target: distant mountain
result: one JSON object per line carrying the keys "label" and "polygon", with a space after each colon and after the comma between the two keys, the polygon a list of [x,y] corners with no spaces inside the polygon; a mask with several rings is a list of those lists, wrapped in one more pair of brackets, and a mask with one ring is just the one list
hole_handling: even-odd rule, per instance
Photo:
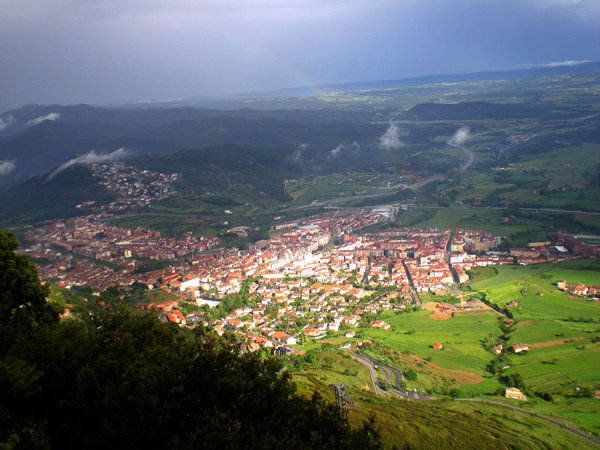
{"label": "distant mountain", "polygon": [[[411,88],[409,92],[386,91],[377,92],[372,102],[365,92],[365,99],[354,103],[342,98],[339,102],[312,101],[296,98],[272,101],[283,109],[266,106],[271,100],[264,100],[259,110],[246,108],[221,110],[185,106],[185,101],[132,108],[111,108],[86,105],[29,105],[0,114],[0,186],[47,172],[72,157],[86,154],[92,150],[99,154],[111,153],[120,148],[127,148],[132,156],[173,154],[183,149],[200,150],[223,145],[284,149],[290,152],[306,143],[304,154],[314,153],[313,164],[317,172],[331,163],[319,155],[326,155],[340,145],[348,146],[355,142],[363,148],[375,148],[390,119],[402,117],[413,121],[427,120],[504,119],[567,119],[575,115],[584,116],[596,102],[590,89],[600,84],[600,63],[585,63],[572,66],[545,67],[516,71],[432,76],[397,80],[322,86],[318,89],[330,91],[380,89],[404,86],[419,86],[434,83],[504,79],[527,79],[527,82],[498,83],[487,90],[463,96],[462,92],[451,97],[439,85],[434,89]],[[302,95],[313,87],[256,94],[278,96]],[[578,95],[576,103],[561,102],[552,89],[558,89],[559,94]],[[378,101],[381,92],[385,92],[386,101]],[[551,77],[564,75],[563,81]],[[505,97],[510,91],[511,98],[508,102]],[[388,98],[396,98],[394,102],[387,103]],[[254,103],[236,102],[245,105]]]}
{"label": "distant mountain", "polygon": [[586,62],[573,65],[560,65],[549,67],[534,67],[520,70],[500,71],[485,71],[476,73],[431,75],[400,79],[333,84],[280,89],[278,90],[246,93],[231,95],[212,96],[200,95],[171,101],[147,102],[122,105],[127,108],[143,108],[151,105],[155,107],[168,108],[179,106],[207,106],[217,103],[225,104],[229,102],[266,98],[289,97],[307,96],[327,92],[341,92],[423,86],[432,84],[447,83],[473,82],[491,80],[507,80],[526,79],[562,75],[572,75],[590,72],[600,72],[600,62]]}
{"label": "distant mountain", "polygon": [[[374,148],[361,148],[357,145],[349,145],[342,150],[339,158],[330,158],[332,149],[324,152],[315,146],[292,147],[288,146],[257,146],[234,144],[228,144],[199,149],[186,149],[167,155],[143,155],[126,162],[131,165],[156,172],[181,174],[176,187],[178,191],[201,197],[208,191],[224,194],[241,186],[262,192],[270,198],[285,202],[291,199],[285,191],[284,180],[309,175],[331,174],[340,171],[350,171],[373,167],[383,162],[381,151]],[[74,207],[84,202],[92,200],[99,204],[107,203],[115,199],[92,175],[87,165],[74,164],[53,177],[48,176],[57,168],[52,166],[46,173],[18,181],[9,186],[0,187],[0,220],[6,224],[41,221],[51,218],[68,216],[85,212]],[[336,129],[331,132],[336,137]]]}
{"label": "distant mountain", "polygon": [[0,114],[0,136],[7,136],[31,130],[41,125],[64,122],[87,123],[100,123],[130,128],[159,126],[181,121],[198,120],[223,117],[246,119],[271,119],[310,124],[338,122],[361,122],[365,114],[357,111],[342,111],[323,109],[318,111],[306,110],[258,110],[246,108],[225,111],[214,109],[183,107],[179,106],[167,108],[146,105],[144,108],[130,109],[102,107],[83,104],[77,105],[38,105],[32,104]]}
{"label": "distant mountain", "polygon": [[264,111],[242,110],[228,112],[188,108],[170,109],[126,110],[98,108],[85,105],[69,106],[28,106],[14,112],[15,121],[24,121],[33,116],[56,113],[61,115],[57,120],[48,120],[26,127],[20,132],[0,136],[0,161],[12,161],[15,166],[14,170],[0,179],[8,181],[40,174],[48,171],[72,157],[94,151],[100,154],[112,152],[122,147],[130,150],[133,156],[152,154],[170,154],[182,149],[203,149],[218,145],[233,144],[252,146],[296,148],[304,143],[330,151],[341,143],[350,143],[357,140],[376,140],[383,126],[363,123],[373,116],[363,113],[336,111],[321,111],[311,115],[309,111]]}
{"label": "distant mountain", "polygon": [[144,138],[142,133],[136,133],[124,127],[103,123],[57,122],[44,122],[20,133],[0,138],[0,160],[12,161],[16,168],[9,174],[12,179],[37,175],[48,171],[72,157],[84,154],[93,150],[99,153],[109,153],[121,147],[135,150],[144,149],[138,153],[164,153],[182,148],[178,144]]}

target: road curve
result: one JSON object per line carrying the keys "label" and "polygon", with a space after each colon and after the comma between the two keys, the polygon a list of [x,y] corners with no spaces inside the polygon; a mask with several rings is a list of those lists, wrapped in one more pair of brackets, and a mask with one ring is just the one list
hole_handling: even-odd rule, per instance
{"label": "road curve", "polygon": [[368,368],[374,382],[377,386],[375,390],[378,395],[385,395],[385,393],[378,385],[378,380],[375,366],[379,367],[384,377],[391,387],[388,392],[402,399],[409,400],[432,400],[432,398],[424,394],[409,391],[404,388],[401,383],[402,377],[401,371],[394,367],[383,364],[371,356],[357,353],[353,351],[350,351],[351,356],[359,361]]}
{"label": "road curve", "polygon": [[473,151],[470,150],[464,146],[459,145],[450,141],[446,142],[450,146],[461,149],[462,150],[466,153],[467,153],[468,157],[467,161],[462,165],[460,166],[459,173],[463,173],[471,166],[475,159],[475,155]]}
{"label": "road curve", "polygon": [[[393,395],[406,400],[413,400],[430,401],[434,398],[422,394],[418,394],[404,389],[401,385],[402,374],[399,370],[393,367],[381,364],[378,360],[368,355],[362,355],[353,351],[349,351],[350,355],[368,368],[374,387],[376,394],[382,396],[386,395],[384,391],[380,388],[376,371],[374,367],[376,365],[380,368],[383,375],[387,382],[393,387],[388,390]],[[592,437],[581,431],[558,420],[547,416],[537,414],[528,410],[514,406],[483,399],[475,399],[462,398],[454,400],[461,401],[466,401],[486,403],[503,407],[533,416],[560,427],[574,435],[582,438],[591,443],[600,447],[600,439]],[[396,375],[395,382],[391,379]]]}
{"label": "road curve", "polygon": [[385,392],[380,387],[378,378],[377,373],[374,367],[370,363],[370,362],[361,355],[351,351],[350,354],[353,358],[361,363],[366,366],[369,372],[374,389],[376,395],[385,396]]}

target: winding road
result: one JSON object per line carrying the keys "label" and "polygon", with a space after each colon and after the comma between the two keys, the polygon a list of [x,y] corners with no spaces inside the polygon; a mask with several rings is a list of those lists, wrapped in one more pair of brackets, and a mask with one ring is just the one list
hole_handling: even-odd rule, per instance
{"label": "winding road", "polygon": [[[432,182],[444,180],[448,176],[440,175],[435,175],[415,182],[411,185],[398,185],[394,186],[392,191],[388,192],[368,194],[345,196],[321,201],[315,200],[309,204],[285,210],[287,211],[293,211],[328,206],[352,200],[376,198],[391,195],[408,188],[413,190],[421,188]],[[447,145],[463,150],[468,156],[467,160],[459,167],[459,171],[461,174],[467,171],[475,160],[475,153],[464,146],[448,140]],[[477,135],[484,134],[485,133],[480,133]]]}
{"label": "winding road", "polygon": [[[391,387],[386,391],[401,399],[408,400],[431,401],[435,399],[424,394],[409,391],[401,386],[402,374],[397,368],[383,364],[371,356],[362,354],[349,350],[351,356],[368,368],[376,395],[382,396],[386,396],[386,392],[380,387],[377,372],[377,367],[381,372],[387,382]],[[581,431],[554,418],[538,414],[528,410],[503,403],[483,399],[471,398],[462,398],[455,401],[464,401],[484,403],[502,407],[523,413],[540,419],[557,426],[572,434],[584,439],[589,442],[600,447],[600,439],[594,438]]]}
{"label": "winding road", "polygon": [[371,376],[371,380],[376,394],[382,396],[386,395],[385,391],[380,386],[376,368],[380,369],[386,381],[390,386],[387,392],[391,393],[395,396],[405,400],[418,400],[423,401],[432,400],[432,398],[424,394],[411,391],[404,388],[401,383],[402,377],[401,371],[396,368],[387,365],[368,355],[361,354],[350,350],[350,355],[359,362],[366,366]]}
{"label": "winding road", "polygon": [[466,162],[460,166],[459,171],[461,174],[465,172],[472,165],[475,160],[475,155],[473,151],[468,149],[464,146],[457,144],[451,141],[449,141],[446,143],[450,146],[461,149],[462,150],[468,155],[468,158]]}
{"label": "winding road", "polygon": [[376,395],[385,396],[384,392],[380,386],[379,381],[375,367],[366,359],[361,355],[350,350],[350,356],[365,366],[369,372],[374,389]]}

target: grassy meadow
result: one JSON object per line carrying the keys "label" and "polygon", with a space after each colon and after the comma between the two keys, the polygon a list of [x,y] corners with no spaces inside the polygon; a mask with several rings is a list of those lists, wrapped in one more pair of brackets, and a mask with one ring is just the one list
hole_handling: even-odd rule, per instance
{"label": "grassy meadow", "polygon": [[[388,447],[407,448],[451,448],[470,449],[495,448],[548,449],[593,449],[592,444],[536,417],[495,405],[480,402],[441,400],[430,402],[403,401],[393,398],[382,398],[373,394],[369,375],[366,368],[339,350],[326,350],[319,354],[315,365],[291,370],[299,392],[309,396],[317,392],[331,402],[336,401],[329,385],[340,382],[348,385],[351,398],[355,404],[348,417],[352,426],[360,426],[370,415],[374,415],[380,427],[384,442]],[[587,419],[593,421],[590,411],[581,408],[576,414],[578,424]],[[352,375],[344,375],[345,367]],[[333,370],[327,366],[331,363],[335,365]]]}
{"label": "grassy meadow", "polygon": [[[547,395],[547,400],[532,398],[525,404],[535,411],[554,415],[591,433],[600,434],[600,400],[580,397],[586,389],[590,394],[600,389],[600,344],[594,342],[600,334],[600,304],[559,291],[556,286],[556,281],[565,280],[570,284],[584,283],[597,285],[600,280],[600,262],[596,260],[577,260],[556,264],[545,264],[537,266],[503,266],[494,268],[477,269],[477,275],[485,275],[480,278],[476,278],[469,288],[486,293],[486,300],[503,308],[510,302],[517,302],[517,306],[508,309],[517,322],[507,335],[506,347],[516,344],[529,344],[532,348],[524,354],[514,355],[508,352],[505,361],[507,368],[501,375],[521,374],[526,390]],[[464,394],[490,395],[494,394],[494,386],[490,385],[482,391],[474,392],[471,386],[462,390]]]}

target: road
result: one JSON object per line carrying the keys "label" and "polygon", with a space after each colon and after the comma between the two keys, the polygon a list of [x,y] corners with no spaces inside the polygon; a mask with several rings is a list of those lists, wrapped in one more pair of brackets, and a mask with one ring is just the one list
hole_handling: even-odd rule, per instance
{"label": "road", "polygon": [[466,401],[486,403],[504,407],[510,409],[539,418],[547,422],[551,423],[564,429],[569,432],[586,440],[600,447],[600,440],[592,437],[586,434],[575,428],[557,420],[547,416],[537,414],[528,410],[514,406],[492,401],[479,399],[455,399],[461,401]]}
{"label": "road", "polygon": [[451,249],[454,236],[450,235],[447,245],[446,250],[445,261],[447,265],[450,270],[453,280],[457,287],[456,288],[452,288],[449,286],[446,287],[450,290],[456,295],[460,295],[460,281],[458,275],[456,271],[453,267],[451,263],[451,253],[452,255]]}
{"label": "road", "polygon": [[430,400],[432,398],[424,394],[414,392],[406,390],[401,384],[402,374],[397,368],[383,364],[376,359],[370,356],[350,351],[351,356],[355,359],[360,362],[368,368],[376,395],[385,396],[387,392],[380,388],[376,367],[380,369],[387,383],[392,386],[386,391],[402,399],[409,400],[419,400],[423,401]]}
{"label": "road", "polygon": [[[406,206],[411,208],[424,209],[444,209],[467,210],[477,211],[480,210],[506,210],[508,207],[486,207],[456,206],[451,206],[447,207],[443,206],[432,206],[416,204],[407,204]],[[552,208],[520,208],[520,210],[525,211],[555,212],[563,213],[580,214],[584,214],[596,216],[600,216],[600,212],[594,212],[578,210],[571,210]]]}
{"label": "road", "polygon": [[[360,354],[353,351],[349,351],[352,357],[366,366],[369,371],[376,395],[386,396],[386,392],[380,387],[376,367],[378,367],[383,375],[387,383],[392,386],[386,391],[399,398],[406,400],[430,401],[435,399],[424,394],[409,391],[402,387],[401,383],[402,377],[402,373],[394,367],[383,364],[376,359],[368,355]],[[580,437],[593,444],[600,446],[600,440],[590,436],[579,430],[556,419],[535,413],[525,409],[499,402],[482,399],[471,399],[466,398],[455,400],[460,401],[465,401],[486,403],[517,411],[540,419],[557,426],[576,436]]]}
{"label": "road", "polygon": [[[309,204],[287,209],[284,211],[294,211],[317,208],[330,206],[339,203],[341,203],[353,200],[377,198],[392,195],[404,189],[411,189],[413,190],[418,189],[432,182],[442,180],[446,178],[446,176],[436,175],[418,181],[410,185],[403,185],[389,192],[368,194],[345,196],[321,201],[315,200]],[[472,163],[466,162],[470,165]]]}
{"label": "road", "polygon": [[402,262],[408,281],[411,295],[414,301],[417,306],[421,306],[422,303],[414,285],[410,271],[407,266],[405,260],[402,260]]}
{"label": "road", "polygon": [[465,172],[472,165],[475,160],[475,153],[464,146],[459,145],[451,141],[449,141],[446,143],[450,146],[461,149],[462,150],[466,153],[467,153],[468,157],[467,161],[462,165],[460,167],[459,171],[461,174]]}

